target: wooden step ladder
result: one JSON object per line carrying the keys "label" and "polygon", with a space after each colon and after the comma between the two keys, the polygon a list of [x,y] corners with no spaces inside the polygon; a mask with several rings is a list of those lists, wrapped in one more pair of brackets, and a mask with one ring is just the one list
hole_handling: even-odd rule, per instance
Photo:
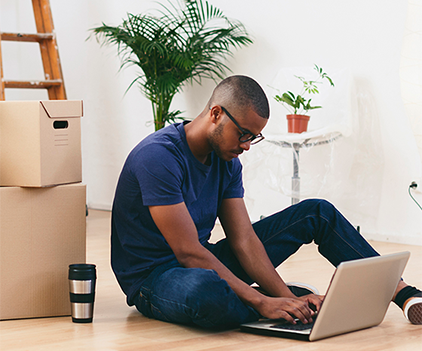
{"label": "wooden step ladder", "polygon": [[[1,80],[0,89],[0,100],[5,100],[5,89],[9,88],[26,89],[48,89],[49,100],[66,100],[66,95],[57,45],[52,18],[49,0],[32,0],[33,12],[34,12],[37,34],[9,33],[0,32],[0,76]],[[41,81],[26,81],[4,80],[3,71],[1,49],[1,41],[32,42],[38,42],[40,46],[41,56],[43,65],[45,80]]]}

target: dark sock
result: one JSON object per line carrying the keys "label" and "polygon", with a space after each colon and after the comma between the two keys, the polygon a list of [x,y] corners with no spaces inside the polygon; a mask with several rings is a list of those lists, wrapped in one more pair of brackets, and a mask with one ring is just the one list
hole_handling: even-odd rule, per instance
{"label": "dark sock", "polygon": [[414,287],[410,286],[406,286],[406,287],[399,291],[394,300],[394,304],[395,302],[402,310],[404,304],[409,298],[413,297],[418,296],[422,297],[422,291],[421,291]]}

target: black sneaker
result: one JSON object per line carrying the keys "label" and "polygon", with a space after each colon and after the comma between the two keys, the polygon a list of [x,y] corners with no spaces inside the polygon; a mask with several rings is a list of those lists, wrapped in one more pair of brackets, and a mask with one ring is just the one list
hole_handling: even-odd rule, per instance
{"label": "black sneaker", "polygon": [[406,318],[413,324],[417,325],[421,325],[422,323],[422,297],[420,296],[415,296],[406,300],[406,301],[403,306],[403,312]]}

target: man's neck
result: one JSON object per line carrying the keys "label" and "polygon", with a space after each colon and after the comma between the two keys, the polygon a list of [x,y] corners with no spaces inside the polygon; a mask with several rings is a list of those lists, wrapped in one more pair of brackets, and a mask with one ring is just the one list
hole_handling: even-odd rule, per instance
{"label": "man's neck", "polygon": [[212,150],[208,144],[205,131],[202,127],[202,122],[200,117],[198,117],[191,122],[185,125],[184,126],[186,137],[187,142],[190,149],[192,153],[198,161],[204,164],[209,165],[211,160],[210,155]]}

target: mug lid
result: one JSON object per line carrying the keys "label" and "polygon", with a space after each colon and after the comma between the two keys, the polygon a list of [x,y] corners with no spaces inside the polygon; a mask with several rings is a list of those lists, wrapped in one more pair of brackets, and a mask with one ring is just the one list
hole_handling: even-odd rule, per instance
{"label": "mug lid", "polygon": [[92,264],[73,264],[69,265],[69,274],[68,279],[78,280],[95,279],[96,277],[96,265]]}

